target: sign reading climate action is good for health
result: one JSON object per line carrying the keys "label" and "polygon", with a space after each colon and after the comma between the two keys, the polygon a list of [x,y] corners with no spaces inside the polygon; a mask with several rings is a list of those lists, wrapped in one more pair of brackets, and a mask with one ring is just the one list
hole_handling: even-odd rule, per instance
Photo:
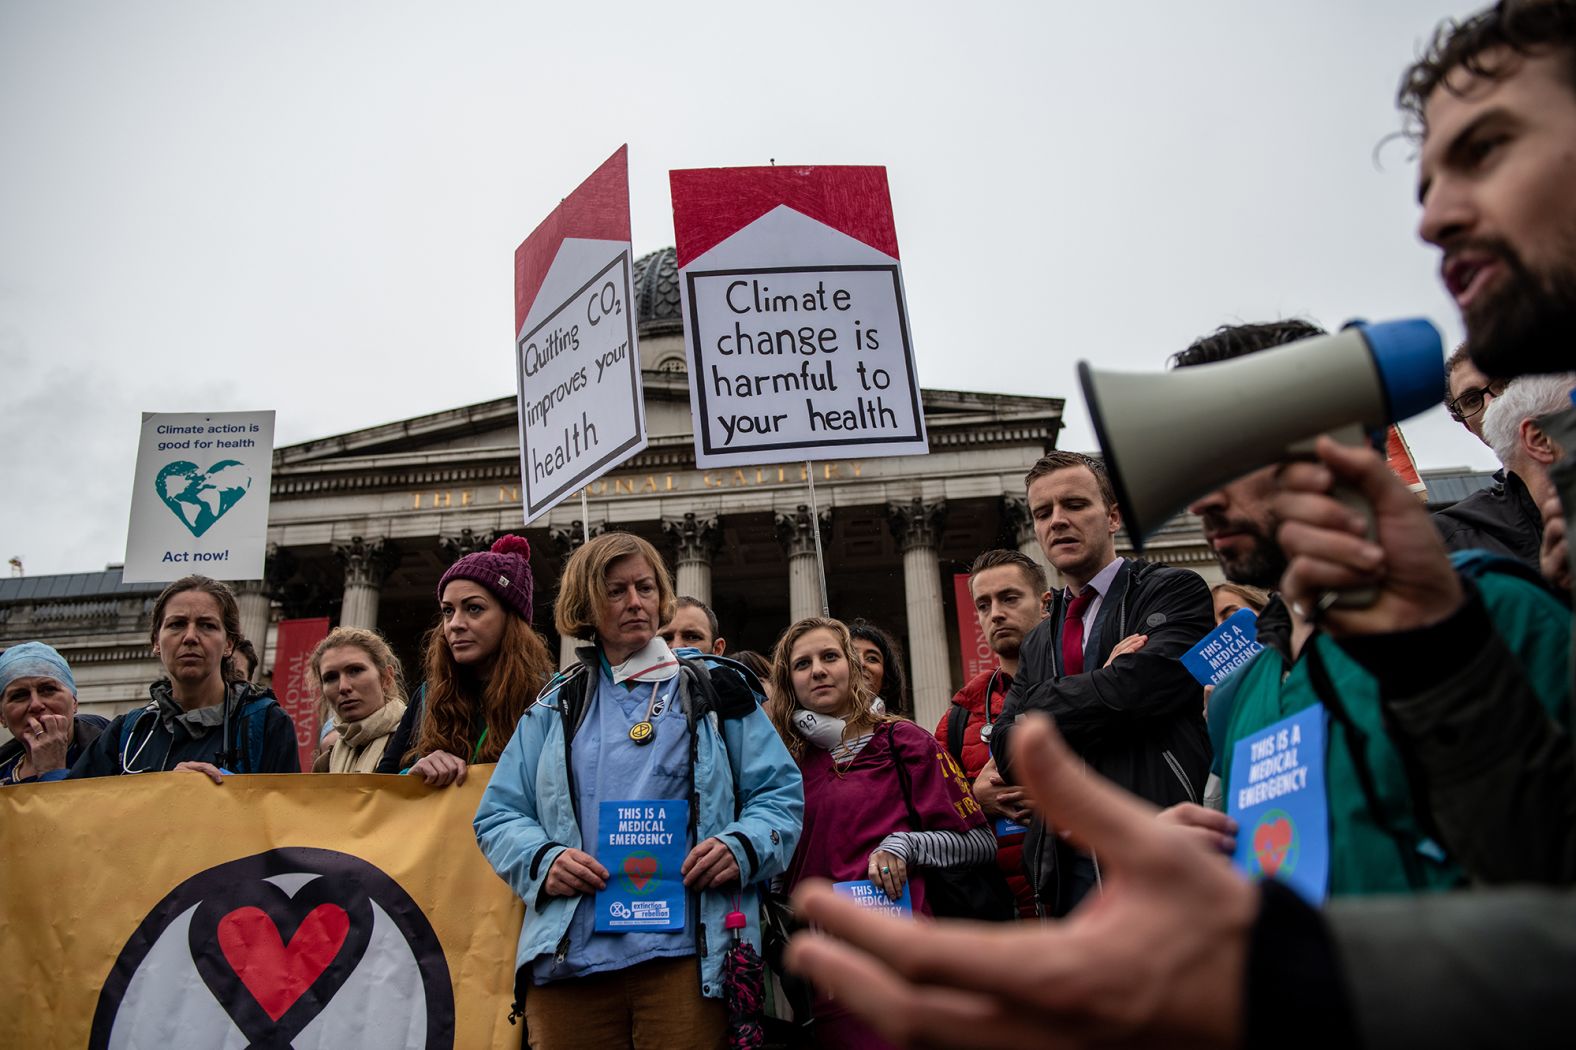
{"label": "sign reading climate action is good for health", "polygon": [[123,579],[127,582],[168,582],[196,572],[221,580],[259,579],[263,575],[272,466],[274,415],[273,411],[234,413],[144,414],[138,451]]}
{"label": "sign reading climate action is good for health", "polygon": [[519,247],[515,257],[517,352],[524,515],[527,523],[645,447],[646,435],[632,289],[626,146],[621,148],[553,211]]}
{"label": "sign reading climate action is good for health", "polygon": [[928,451],[885,170],[879,167],[770,167],[684,170],[670,172],[697,462],[703,468],[800,459],[829,459],[918,454]]}

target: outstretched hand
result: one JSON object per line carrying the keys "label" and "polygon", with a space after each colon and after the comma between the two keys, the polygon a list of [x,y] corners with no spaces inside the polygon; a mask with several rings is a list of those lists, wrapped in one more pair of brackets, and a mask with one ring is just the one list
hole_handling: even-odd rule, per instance
{"label": "outstretched hand", "polygon": [[1155,819],[1155,810],[1085,768],[1042,715],[1023,718],[1013,741],[1014,765],[1054,826],[1067,829],[1099,852],[1105,872],[1104,891],[1059,923],[1008,925],[946,921],[919,923],[874,913],[836,895],[826,883],[808,883],[794,895],[799,914],[821,930],[795,935],[788,950],[788,963],[899,1045],[1020,1048],[1122,1045],[1234,1046],[1239,1039],[1248,929],[1258,910],[1258,891],[1190,832]]}

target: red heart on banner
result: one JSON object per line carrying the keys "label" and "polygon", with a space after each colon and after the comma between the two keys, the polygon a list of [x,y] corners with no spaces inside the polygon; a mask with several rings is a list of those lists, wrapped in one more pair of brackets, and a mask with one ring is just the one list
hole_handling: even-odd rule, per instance
{"label": "red heart on banner", "polygon": [[643,890],[646,884],[656,873],[658,865],[656,859],[649,855],[638,854],[627,857],[623,866],[624,872],[637,891]]}
{"label": "red heart on banner", "polygon": [[1261,869],[1266,876],[1274,876],[1285,861],[1293,839],[1293,829],[1291,821],[1287,818],[1283,817],[1276,820],[1263,823],[1255,831],[1253,843],[1254,852]]}
{"label": "red heart on banner", "polygon": [[273,919],[257,907],[241,907],[225,915],[218,924],[218,941],[225,957],[252,996],[272,1020],[278,1021],[329,966],[344,944],[349,928],[349,918],[344,909],[332,904],[321,904],[308,914],[286,946]]}

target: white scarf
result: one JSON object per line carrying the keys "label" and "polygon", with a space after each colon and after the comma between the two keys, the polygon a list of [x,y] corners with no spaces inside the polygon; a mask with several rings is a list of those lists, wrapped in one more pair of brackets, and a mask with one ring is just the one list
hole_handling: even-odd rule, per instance
{"label": "white scarf", "polygon": [[617,684],[630,680],[642,682],[657,682],[670,680],[679,673],[679,662],[665,641],[657,634],[645,646],[618,664],[610,665],[613,681]]}
{"label": "white scarf", "polygon": [[[790,717],[790,723],[805,740],[830,752],[834,763],[841,765],[851,761],[874,736],[873,732],[866,733],[851,740],[843,740],[847,724],[845,719],[834,716],[818,714],[799,706]],[[880,697],[875,697],[871,704],[871,710],[878,715],[884,714],[884,704]]]}

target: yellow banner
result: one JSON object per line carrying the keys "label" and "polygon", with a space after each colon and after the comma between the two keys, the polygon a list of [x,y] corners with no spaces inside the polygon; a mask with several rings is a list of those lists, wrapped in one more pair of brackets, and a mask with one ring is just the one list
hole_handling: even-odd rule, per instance
{"label": "yellow banner", "polygon": [[471,823],[492,766],[480,766],[461,788],[429,789],[416,777],[360,775],[269,775],[229,777],[220,785],[183,771],[0,788],[0,987],[7,991],[3,1043],[27,1048],[246,1048],[518,1048],[521,1029],[508,1023],[522,904],[490,868],[475,844]]}

